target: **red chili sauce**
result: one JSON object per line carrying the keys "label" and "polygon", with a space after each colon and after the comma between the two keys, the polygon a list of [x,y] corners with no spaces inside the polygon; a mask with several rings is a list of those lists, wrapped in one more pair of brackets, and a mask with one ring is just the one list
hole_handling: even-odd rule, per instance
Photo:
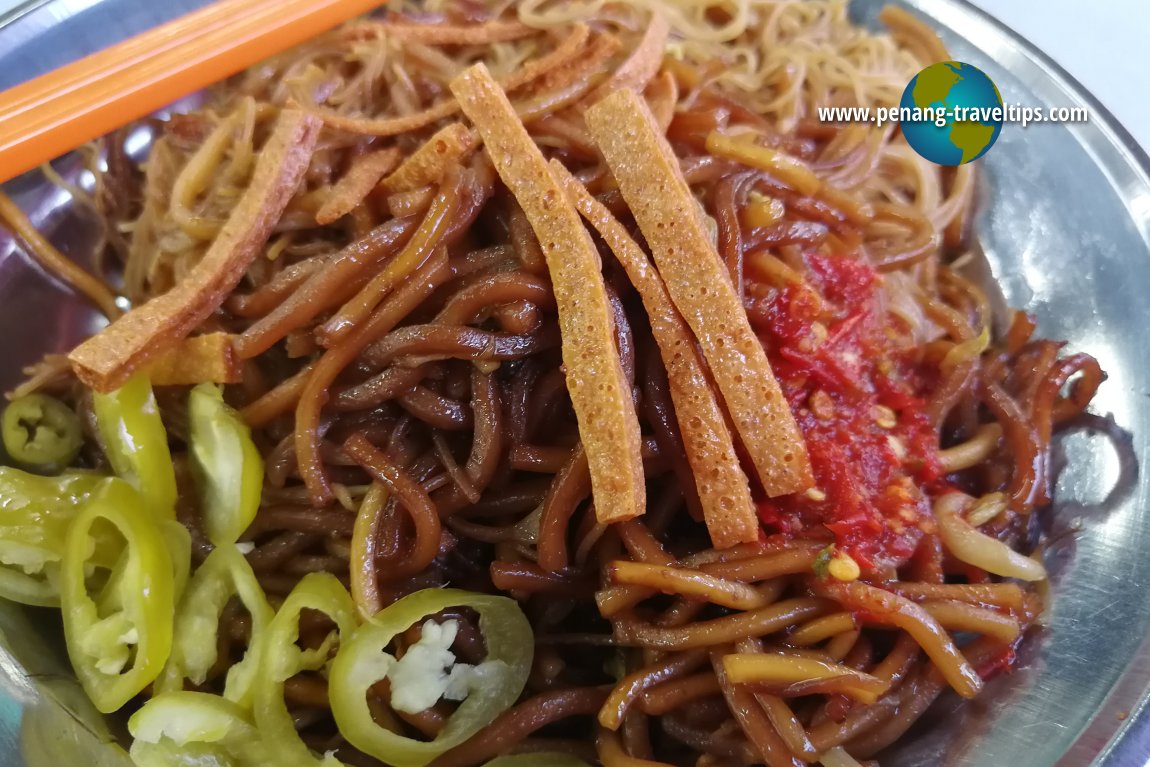
{"label": "red chili sauce", "polygon": [[748,312],[806,440],[816,487],[808,493],[770,499],[759,504],[759,517],[767,535],[833,537],[838,548],[855,558],[864,572],[898,567],[910,558],[923,534],[934,530],[929,501],[921,488],[942,478],[937,446],[937,434],[924,412],[924,392],[931,376],[915,360],[906,324],[882,310],[882,278],[868,265],[854,259],[807,254],[806,283],[752,284],[748,287]]}

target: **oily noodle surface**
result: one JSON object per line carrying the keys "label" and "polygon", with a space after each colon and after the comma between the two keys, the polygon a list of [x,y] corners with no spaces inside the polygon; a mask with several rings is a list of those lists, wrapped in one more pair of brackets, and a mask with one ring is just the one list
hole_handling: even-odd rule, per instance
{"label": "oily noodle surface", "polygon": [[[246,193],[269,137],[285,114],[323,123],[294,187],[281,190],[282,208],[218,306],[209,306],[193,335],[230,333],[242,378],[226,394],[248,421],[267,465],[262,507],[244,538],[258,580],[276,605],[307,572],[333,572],[368,614],[419,588],[446,585],[513,596],[532,622],[535,665],[520,702],[469,741],[434,760],[435,767],[472,767],[500,754],[537,750],[567,752],[608,767],[857,764],[896,741],[947,686],[971,697],[985,677],[1009,665],[1016,644],[1042,611],[1034,570],[1003,551],[1033,552],[1052,483],[1049,453],[1053,432],[1085,409],[1102,376],[1094,359],[1030,337],[1034,326],[1019,312],[1005,337],[991,338],[989,302],[954,266],[964,254],[976,166],[942,169],[918,157],[891,126],[821,124],[814,111],[824,105],[893,105],[918,69],[947,55],[933,34],[905,12],[885,12],[883,33],[852,26],[842,1],[794,0],[479,3],[434,0],[397,6],[391,19],[355,21],[219,85],[195,111],[132,126],[104,139],[95,194],[74,193],[100,215],[109,268],[123,267],[122,293],[136,305],[170,290],[200,265]],[[650,316],[610,247],[596,239],[621,372],[637,412],[646,514],[610,526],[597,520],[588,465],[568,392],[552,281],[540,242],[452,96],[451,81],[480,61],[501,85],[544,158],[558,160],[609,213],[646,247],[583,115],[614,86],[636,89],[673,149],[700,216],[807,440],[817,487],[768,500],[754,480],[748,485],[764,529],[758,542],[713,548]],[[311,747],[354,764],[378,764],[347,745],[334,725],[322,672],[289,678],[284,692],[300,733]],[[200,689],[216,692],[247,647],[247,616],[234,604],[224,611],[220,659]],[[21,389],[53,391],[87,415],[91,397],[59,358],[49,358]],[[186,386],[156,389],[179,471],[186,469]],[[431,738],[453,710],[442,702],[421,713],[387,717],[410,737]],[[472,613],[461,610],[456,655],[473,664],[485,653]],[[208,551],[191,491],[179,508],[201,561]],[[146,128],[155,140],[141,168],[125,154],[126,137]],[[713,401],[714,383],[697,354],[690,357],[700,388]],[[301,642],[318,641],[329,627],[304,620]],[[78,461],[100,467],[105,459],[93,441]],[[667,35],[647,34],[654,12],[666,20]],[[415,626],[393,648],[400,651],[420,636]],[[648,277],[646,297],[667,301]]]}

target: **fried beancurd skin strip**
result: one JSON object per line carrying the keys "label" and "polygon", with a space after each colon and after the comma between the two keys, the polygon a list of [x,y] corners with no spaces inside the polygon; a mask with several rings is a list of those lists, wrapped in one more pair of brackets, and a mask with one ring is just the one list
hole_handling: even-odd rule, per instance
{"label": "fried beancurd skin strip", "polygon": [[642,37],[628,58],[612,73],[608,79],[587,96],[585,103],[589,105],[597,102],[614,91],[625,89],[642,92],[646,86],[659,71],[664,57],[670,28],[669,20],[658,11],[654,12]]}
{"label": "fried beancurd skin strip", "polygon": [[676,107],[679,97],[678,85],[673,75],[669,71],[664,71],[653,79],[644,91],[644,95],[656,120],[661,132],[665,135],[674,117]]}
{"label": "fried beancurd skin strip", "polygon": [[353,165],[343,177],[332,187],[328,197],[316,213],[316,222],[320,225],[328,225],[348,214],[366,198],[384,176],[392,172],[401,162],[401,153],[397,148],[389,147],[371,152],[353,161]]}
{"label": "fried beancurd skin strip", "polygon": [[507,91],[512,91],[546,75],[554,70],[558,69],[573,61],[584,53],[584,48],[590,36],[590,29],[587,25],[580,23],[573,26],[569,35],[558,44],[553,51],[537,59],[525,63],[522,67],[498,83]]}
{"label": "fried beancurd skin strip", "polygon": [[[351,117],[318,107],[305,107],[306,111],[322,120],[327,125],[350,133],[383,137],[397,135],[421,129],[457,113],[460,108],[458,101],[450,99],[434,105],[419,113],[389,118],[369,118]],[[572,27],[570,34],[549,53],[529,62],[507,77],[500,84],[507,90],[514,90],[575,59],[582,51],[590,35],[590,29],[584,24],[577,24]]]}
{"label": "fried beancurd skin strip", "polygon": [[894,626],[906,632],[919,644],[950,686],[962,697],[971,698],[983,687],[981,679],[944,629],[924,608],[897,594],[857,581],[846,583],[827,578],[812,581],[812,591],[818,595],[827,597],[850,609],[866,615],[869,621]]}
{"label": "fried beancurd skin strip", "polygon": [[728,548],[734,544],[757,541],[759,528],[747,479],[741,468],[730,431],[714,393],[690,329],[674,305],[665,285],[646,256],[620,223],[559,162],[552,160],[552,172],[574,205],[605,241],[639,293],[651,322],[652,330],[667,369],[670,390],[690,466],[695,476],[708,530],[716,548]]}
{"label": "fried beancurd skin strip", "polygon": [[46,270],[86,297],[111,321],[121,316],[122,312],[116,303],[116,296],[104,282],[81,268],[73,261],[59,252],[35,227],[20,208],[4,193],[0,191],[0,226],[6,227],[25,244],[30,255]]}
{"label": "fried beancurd skin strip", "polygon": [[612,311],[600,270],[599,256],[576,211],[550,173],[546,161],[521,124],[506,96],[481,63],[469,69],[451,83],[451,89],[480,133],[498,173],[522,207],[540,241],[552,279],[561,328],[563,357],[567,370],[567,384],[590,467],[597,519],[604,524],[638,517],[645,512],[645,491],[637,416],[616,346]]}
{"label": "fried beancurd skin strip", "polygon": [[441,181],[450,166],[462,164],[479,143],[474,133],[461,123],[454,123],[439,130],[409,156],[385,178],[380,182],[380,186],[387,195],[410,192]]}
{"label": "fried beancurd skin strip", "polygon": [[456,25],[412,23],[388,23],[378,24],[376,35],[380,37],[386,36],[396,40],[418,42],[431,45],[484,45],[521,39],[539,33],[539,30],[516,21],[493,21],[482,24]]}
{"label": "fried beancurd skin strip", "polygon": [[745,310],[732,285],[724,265],[708,237],[673,152],[641,97],[630,91],[618,91],[589,109],[585,116],[590,133],[602,152],[651,249],[672,300],[694,331],[736,427],[766,493],[772,497],[807,489],[813,482],[805,443],[761,344],[750,327]]}
{"label": "fried beancurd skin strip", "polygon": [[438,121],[453,116],[459,109],[459,104],[453,100],[438,103],[421,112],[400,117],[384,118],[364,118],[342,115],[323,108],[299,106],[324,122],[329,127],[351,133],[381,137],[393,136],[421,129]]}
{"label": "fried beancurd skin strip", "polygon": [[549,114],[553,114],[579,102],[595,84],[599,75],[606,67],[608,63],[619,51],[622,45],[616,37],[607,35],[596,35],[577,59],[546,74],[534,86],[532,95],[515,103],[515,110],[524,124],[532,123]]}
{"label": "fried beancurd skin strip", "polygon": [[240,382],[242,378],[242,368],[235,350],[235,336],[227,333],[217,332],[186,338],[174,347],[158,354],[146,367],[150,382],[155,386],[182,385],[195,385],[201,383],[227,384]]}
{"label": "fried beancurd skin strip", "polygon": [[176,287],[126,314],[73,350],[68,357],[79,379],[97,391],[109,391],[119,386],[151,357],[185,337],[222,304],[264,246],[307,169],[322,123],[316,118],[296,110],[284,110],[280,116],[273,133],[262,148],[250,184],[205,255]]}

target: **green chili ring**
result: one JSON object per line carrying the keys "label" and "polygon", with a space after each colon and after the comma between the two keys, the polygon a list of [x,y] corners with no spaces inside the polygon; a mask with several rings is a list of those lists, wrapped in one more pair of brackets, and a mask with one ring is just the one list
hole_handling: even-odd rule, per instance
{"label": "green chili ring", "polygon": [[133,737],[130,754],[137,767],[172,767],[176,765],[211,764],[227,764],[239,767],[258,767],[269,763],[263,740],[243,709],[235,703],[211,694],[189,691],[162,693],[147,702],[128,722],[129,731]]}
{"label": "green chili ring", "polygon": [[35,393],[13,400],[4,410],[0,427],[4,448],[10,458],[22,465],[32,467],[66,467],[78,454],[84,442],[80,419],[75,412],[61,401],[43,394]]}
{"label": "green chili ring", "polygon": [[[84,689],[100,712],[109,713],[120,708],[157,677],[168,657],[172,642],[172,617],[174,609],[174,570],[164,536],[150,517],[142,499],[127,483],[114,478],[103,481],[68,530],[61,570],[61,597],[66,642],[71,662]],[[97,603],[88,592],[86,568],[94,548],[93,528],[100,519],[113,525],[125,541],[114,595],[103,595],[101,600],[120,609],[102,617]],[[126,670],[107,670],[126,661],[128,644],[135,644],[134,659]]]}
{"label": "green chili ring", "polygon": [[225,404],[220,388],[211,384],[202,384],[193,388],[188,401],[189,423],[189,450],[192,457],[194,474],[201,495],[201,514],[205,530],[210,540],[217,546],[235,543],[252,522],[260,506],[264,469],[261,454],[251,438],[249,428],[236,411]]}
{"label": "green chili ring", "polygon": [[303,670],[318,670],[326,665],[330,647],[327,643],[318,650],[302,651],[296,644],[299,634],[299,617],[304,608],[323,612],[335,623],[339,638],[350,636],[356,624],[355,607],[347,591],[334,575],[327,573],[310,573],[300,580],[281,606],[264,633],[259,652],[259,673],[255,682],[253,707],[254,721],[267,746],[269,755],[268,764],[303,766],[308,765],[334,765],[340,763],[333,757],[317,758],[299,736],[284,698],[284,682]]}
{"label": "green chili ring", "polygon": [[220,616],[231,596],[238,596],[251,618],[251,632],[248,650],[243,659],[228,669],[223,697],[245,708],[250,708],[264,632],[274,616],[274,612],[247,561],[235,546],[219,546],[209,555],[195,572],[181,601],[177,616],[172,652],[165,670],[155,684],[161,692],[182,690],[184,678],[201,685],[217,659],[217,644]]}
{"label": "green chili ring", "polygon": [[[534,639],[530,624],[515,601],[509,598],[451,589],[425,589],[403,598],[378,613],[343,643],[329,673],[329,698],[332,711],[341,733],[355,747],[396,767],[421,767],[486,726],[517,701],[526,683],[533,659]],[[482,684],[463,701],[434,740],[425,742],[407,738],[376,725],[366,700],[369,689],[381,678],[383,653],[394,638],[420,620],[450,607],[469,607],[478,612],[490,664]]]}
{"label": "green chili ring", "polygon": [[167,436],[149,380],[145,375],[137,375],[115,391],[108,393],[93,392],[93,406],[102,445],[109,461],[116,474],[127,481],[139,491],[154,518],[174,518],[177,493],[175,474]]}

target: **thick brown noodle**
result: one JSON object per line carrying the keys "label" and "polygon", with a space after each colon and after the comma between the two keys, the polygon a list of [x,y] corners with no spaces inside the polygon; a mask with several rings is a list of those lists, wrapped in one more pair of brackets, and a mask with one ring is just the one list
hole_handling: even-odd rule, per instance
{"label": "thick brown noodle", "polygon": [[[534,140],[625,222],[627,210],[582,122],[585,98],[637,50],[654,8],[671,21],[665,59],[644,90],[707,216],[717,247],[748,307],[772,290],[763,268],[805,280],[803,252],[862,259],[883,273],[886,321],[901,324],[937,376],[927,395],[944,468],[980,509],[974,547],[1000,541],[1028,553],[1036,544],[1035,510],[1049,503],[1053,479],[1048,456],[1055,431],[1086,408],[1103,375],[1094,359],[1030,337],[1034,325],[1018,313],[1008,334],[982,349],[992,312],[981,290],[950,265],[967,241],[976,166],[940,170],[913,153],[893,127],[817,123],[818,105],[895,105],[912,74],[946,53],[931,33],[902,11],[888,13],[889,35],[856,28],[836,0],[787,1],[580,3],[528,0],[501,11],[538,29],[524,38],[476,44],[396,32],[369,19],[323,35],[210,91],[202,109],[147,124],[156,137],[141,171],[125,155],[126,128],[103,140],[106,163],[91,201],[106,222],[106,249],[123,264],[123,294],[136,303],[170,289],[201,259],[243,189],[280,109],[292,102],[328,120],[307,171],[265,247],[231,297],[198,330],[237,333],[244,380],[226,393],[248,418],[267,465],[263,505],[246,538],[255,546],[247,557],[274,603],[308,571],[334,572],[369,613],[416,589],[441,585],[507,593],[519,601],[535,629],[537,661],[520,703],[466,743],[433,761],[434,767],[473,767],[500,753],[568,751],[608,766],[856,764],[896,741],[948,685],[969,696],[1006,658],[1043,609],[1037,592],[958,561],[944,530],[925,534],[911,560],[852,582],[812,574],[831,535],[815,530],[724,550],[711,549],[649,320],[613,257],[601,247],[620,355],[640,416],[649,504],[645,517],[605,528],[596,521],[587,466],[563,377],[554,296],[537,240],[481,149],[464,148],[438,168],[421,168],[416,187],[393,193],[361,177],[340,183],[369,157],[377,177],[393,164],[379,152],[395,146],[406,159],[440,128],[461,119],[446,84],[467,65],[482,60],[505,86]],[[714,129],[748,133],[797,158],[825,183],[818,197],[805,196],[777,177],[707,153],[703,139]],[[330,716],[323,679],[313,675],[287,684],[287,700],[307,743],[353,764],[375,764],[342,741]],[[725,659],[735,653],[772,664],[825,670],[798,682],[734,683]],[[408,8],[419,24],[479,24],[501,10],[439,0]],[[228,609],[221,657],[203,688],[214,691],[246,647],[246,615]],[[55,358],[45,363],[30,385],[63,393],[87,411],[84,391]],[[436,708],[400,720],[412,736],[436,733],[447,711]],[[482,640],[464,612],[457,654],[482,658]],[[746,207],[773,199],[778,219],[749,228]],[[169,427],[182,422],[182,393],[160,393]],[[859,678],[879,691],[868,704],[847,695]],[[206,554],[194,504],[181,512]],[[326,227],[315,222],[324,208],[350,211]],[[773,256],[750,269],[748,253]],[[975,534],[961,518],[947,530]]]}

